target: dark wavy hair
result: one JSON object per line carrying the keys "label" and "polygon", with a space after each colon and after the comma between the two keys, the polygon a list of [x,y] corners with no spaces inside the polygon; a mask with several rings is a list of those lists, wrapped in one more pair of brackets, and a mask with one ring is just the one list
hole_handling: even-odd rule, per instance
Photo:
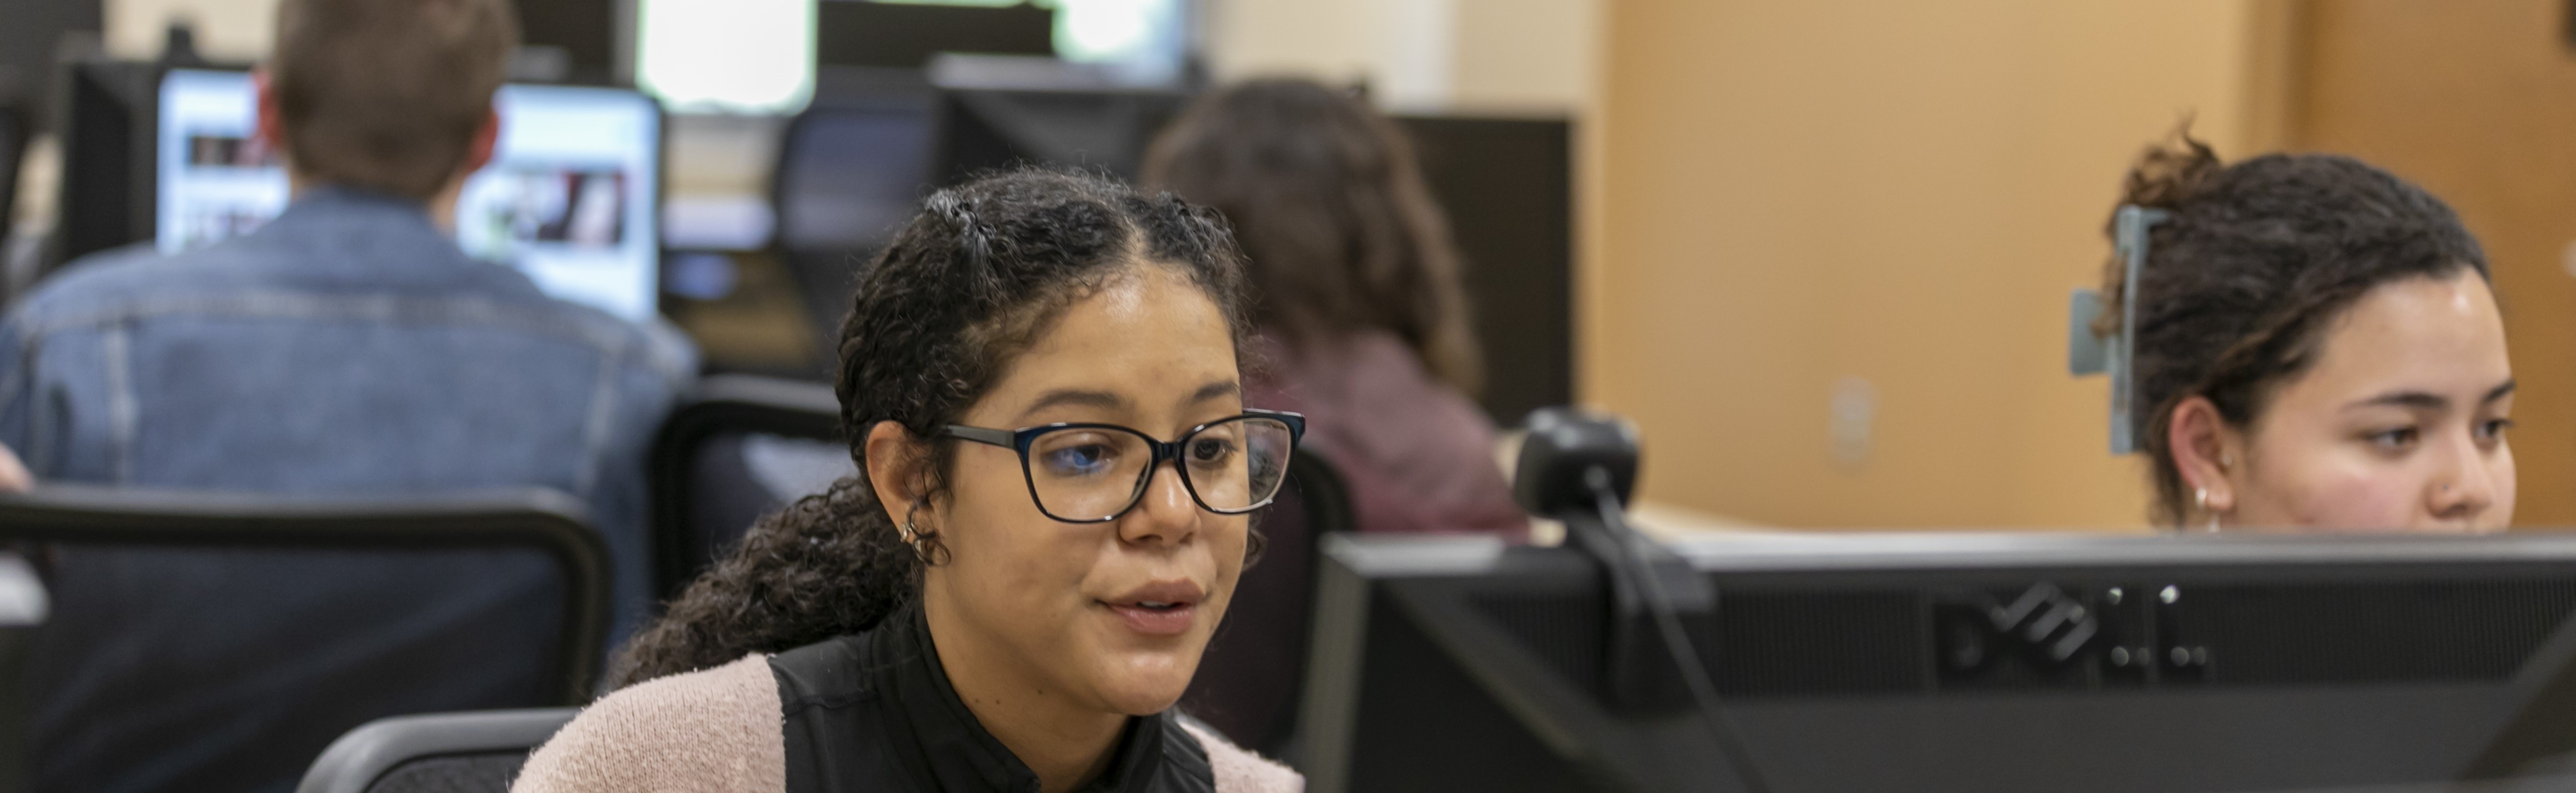
{"label": "dark wavy hair", "polygon": [[1262,79],[1237,84],[1200,98],[1152,143],[1145,166],[1145,181],[1224,212],[1239,234],[1258,296],[1255,320],[1294,349],[1352,329],[1379,328],[1404,339],[1429,372],[1465,393],[1476,394],[1482,385],[1481,360],[1460,278],[1461,262],[1444,215],[1428,189],[1408,140],[1395,125],[1353,94],[1301,79]]}
{"label": "dark wavy hair", "polygon": [[[2125,180],[2122,203],[2165,210],[2171,217],[2149,230],[2150,253],[2139,276],[2134,371],[2134,436],[2151,459],[2156,495],[2151,518],[2169,527],[2187,520],[2190,503],[2166,430],[2178,405],[2192,396],[2206,396],[2230,425],[2245,429],[2261,415],[2273,390],[2314,365],[2324,330],[2376,286],[2412,278],[2448,278],[2464,270],[2490,277],[2482,248],[2447,205],[2415,184],[2350,157],[2323,154],[2267,155],[2225,166],[2208,146],[2185,133],[2145,151]],[[2094,329],[2108,338],[2118,329],[2124,267],[2116,252],[2102,273],[2108,308]]]}
{"label": "dark wavy hair", "polygon": [[[759,521],[735,551],[691,584],[656,622],[627,645],[614,673],[617,686],[717,665],[754,652],[775,652],[867,629],[916,595],[925,566],[945,559],[934,534],[920,551],[906,544],[867,476],[864,438],[876,423],[893,420],[922,440],[959,418],[991,387],[1012,357],[1025,350],[1069,305],[1141,267],[1159,266],[1180,274],[1214,301],[1229,323],[1240,363],[1248,330],[1240,256],[1220,215],[1167,194],[1146,195],[1105,179],[1064,172],[1027,170],[990,176],[933,195],[861,274],[857,296],[840,332],[837,388],[843,427],[860,472]],[[954,455],[953,439],[928,444],[921,493],[940,493]]]}

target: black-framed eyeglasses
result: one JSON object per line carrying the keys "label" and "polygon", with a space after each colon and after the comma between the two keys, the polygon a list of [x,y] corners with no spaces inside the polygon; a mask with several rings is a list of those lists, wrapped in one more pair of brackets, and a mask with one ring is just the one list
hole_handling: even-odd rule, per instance
{"label": "black-framed eyeglasses", "polygon": [[1304,416],[1291,412],[1248,410],[1242,414],[1199,425],[1166,443],[1135,429],[1106,423],[1059,423],[1013,430],[947,425],[943,435],[1016,450],[1032,496],[1042,512],[1054,520],[1077,523],[1114,522],[1141,501],[1155,469],[1172,460],[1185,487],[1200,507],[1219,514],[1244,514],[1269,504],[1283,485],[1291,456],[1305,428]]}

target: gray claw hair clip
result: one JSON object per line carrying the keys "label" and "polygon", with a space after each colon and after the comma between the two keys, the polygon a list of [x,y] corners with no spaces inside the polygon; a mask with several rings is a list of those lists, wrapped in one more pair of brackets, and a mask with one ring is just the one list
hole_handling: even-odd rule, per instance
{"label": "gray claw hair clip", "polygon": [[2109,338],[2094,335],[2093,325],[2105,308],[2104,298],[2097,289],[2078,289],[2071,295],[2068,368],[2074,376],[2108,373],[2111,378],[2110,444],[2113,455],[2131,454],[2137,450],[2133,417],[2135,391],[2133,363],[2136,327],[2135,296],[2149,250],[2149,228],[2170,218],[2168,211],[2125,204],[2117,209],[2114,222],[2115,252],[2123,262],[2123,283],[2119,330]]}

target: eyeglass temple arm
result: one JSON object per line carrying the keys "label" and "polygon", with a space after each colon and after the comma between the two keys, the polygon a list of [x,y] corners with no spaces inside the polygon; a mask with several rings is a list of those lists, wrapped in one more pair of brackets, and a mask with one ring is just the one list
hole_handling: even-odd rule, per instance
{"label": "eyeglass temple arm", "polygon": [[943,435],[1005,448],[1017,448],[1016,433],[1012,431],[956,425],[949,425],[943,428]]}

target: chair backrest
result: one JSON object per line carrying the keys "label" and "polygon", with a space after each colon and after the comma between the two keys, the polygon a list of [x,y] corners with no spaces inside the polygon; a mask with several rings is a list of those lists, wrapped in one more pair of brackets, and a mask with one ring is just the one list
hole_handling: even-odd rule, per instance
{"label": "chair backrest", "polygon": [[576,704],[588,700],[601,659],[609,596],[603,546],[575,498],[549,490],[518,490],[370,501],[55,487],[0,499],[0,542],[28,547],[50,591],[51,614],[34,635],[18,686],[30,704],[36,790],[276,790],[294,782],[331,739],[364,722],[403,713]]}
{"label": "chair backrest", "polygon": [[296,793],[505,793],[532,750],[546,741],[579,713],[574,707],[429,714],[384,718],[362,725],[335,740],[313,764],[296,789]]}
{"label": "chair backrest", "polygon": [[1290,484],[1260,516],[1256,525],[1267,541],[1263,555],[1243,572],[1223,623],[1211,641],[1183,701],[1185,710],[1243,745],[1277,758],[1283,756],[1294,734],[1312,613],[1317,550],[1326,535],[1354,530],[1355,520],[1342,476],[1322,458],[1300,448],[1295,454],[1289,471]]}
{"label": "chair backrest", "polygon": [[653,503],[652,521],[657,553],[657,590],[663,598],[673,596],[737,542],[757,518],[854,471],[839,428],[838,401],[831,388],[813,383],[743,375],[722,375],[704,379],[666,420],[650,452],[648,473]]}

